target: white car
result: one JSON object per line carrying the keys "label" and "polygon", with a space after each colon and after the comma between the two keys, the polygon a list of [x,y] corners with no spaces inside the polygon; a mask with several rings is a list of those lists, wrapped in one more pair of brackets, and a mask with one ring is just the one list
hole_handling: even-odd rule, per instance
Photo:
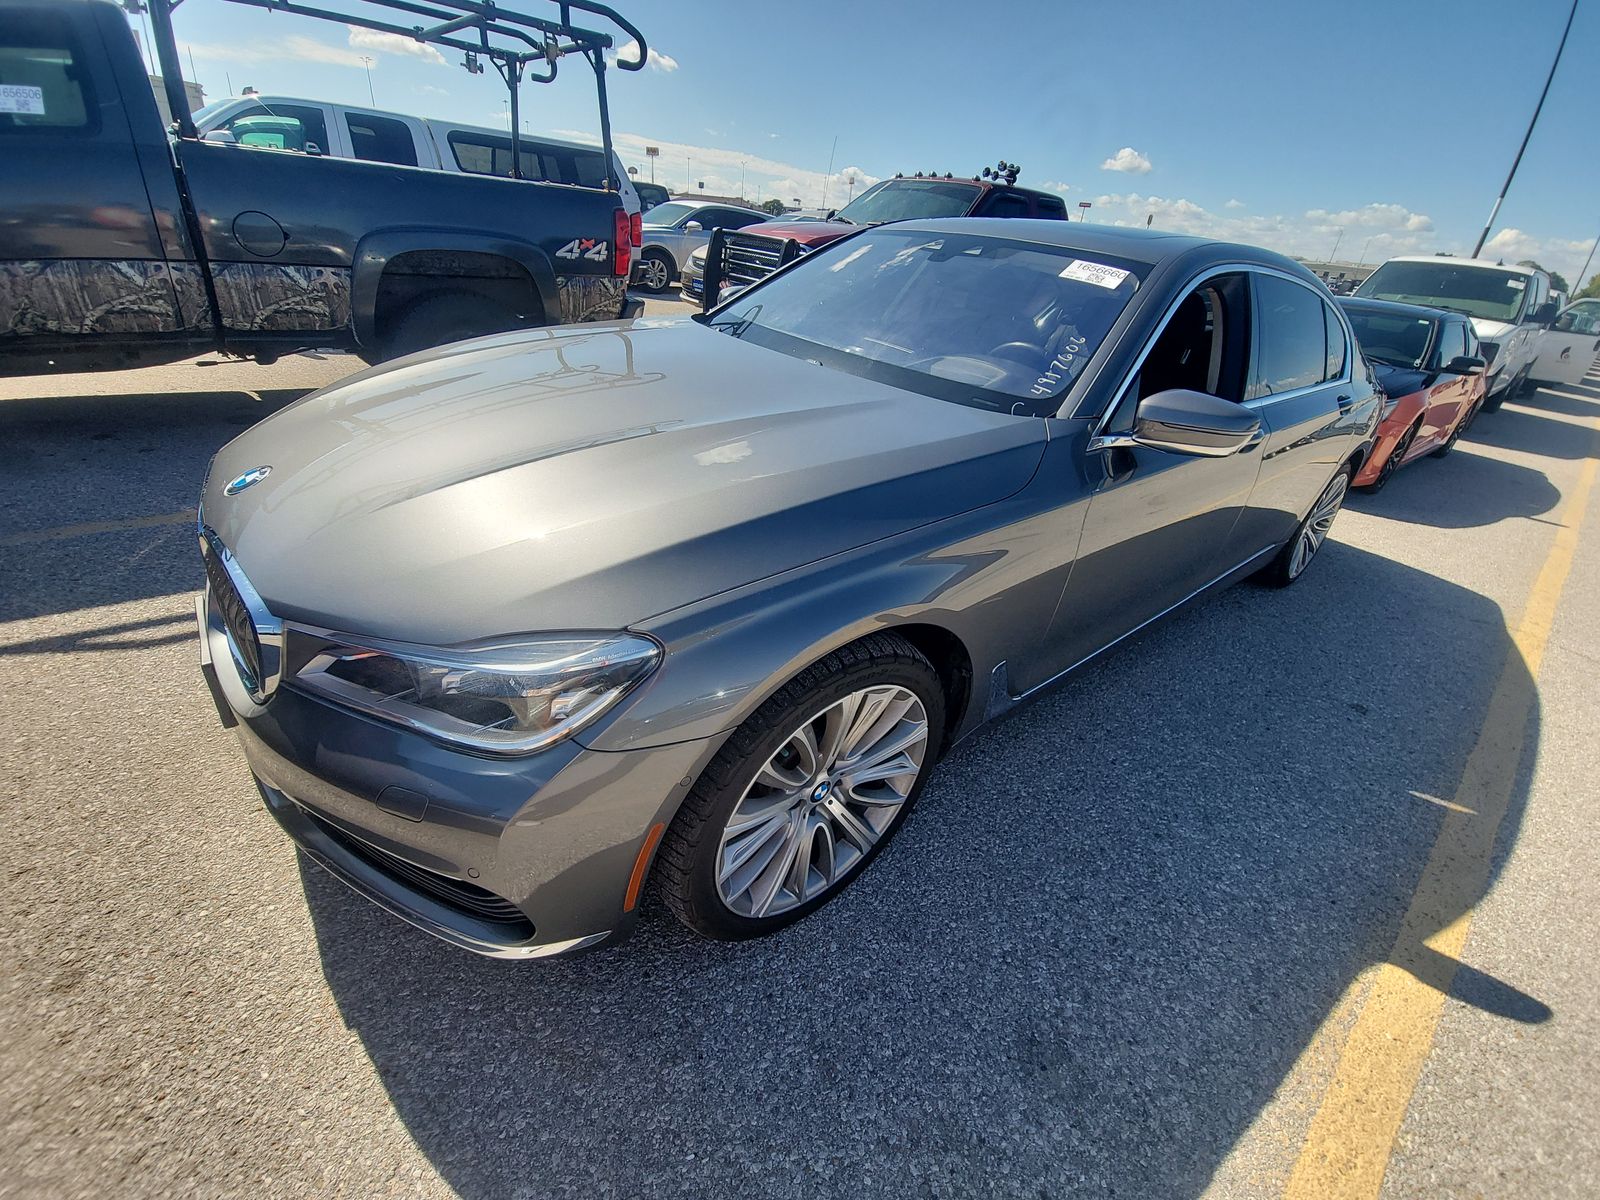
{"label": "white car", "polygon": [[1387,260],[1354,291],[1357,297],[1403,302],[1453,310],[1470,317],[1488,365],[1483,411],[1491,412],[1524,387],[1532,370],[1540,333],[1551,326],[1557,315],[1549,274],[1535,268],[1447,256],[1409,256]]}
{"label": "white car", "polygon": [[[511,139],[507,131],[300,98],[253,94],[216,101],[193,114],[202,138],[347,158],[465,173],[511,177]],[[607,177],[601,147],[536,135],[523,135],[517,140],[522,179],[598,188]],[[629,215],[641,213],[641,201],[621,161],[614,153],[610,175]]]}
{"label": "white car", "polygon": [[1551,328],[1539,334],[1535,359],[1529,377],[1538,382],[1570,386],[1580,383],[1594,366],[1600,353],[1600,297],[1574,301],[1562,311]]}

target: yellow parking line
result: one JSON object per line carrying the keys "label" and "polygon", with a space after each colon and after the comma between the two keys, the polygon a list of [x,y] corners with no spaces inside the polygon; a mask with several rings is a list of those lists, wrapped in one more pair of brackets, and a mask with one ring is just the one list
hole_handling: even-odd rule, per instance
{"label": "yellow parking line", "polygon": [[197,510],[190,508],[173,513],[54,527],[0,536],[0,548],[39,542],[59,540],[104,533],[192,523],[197,520]]}
{"label": "yellow parking line", "polygon": [[1562,513],[1561,526],[1531,592],[1450,810],[1446,813],[1390,955],[1371,975],[1372,985],[1346,1042],[1283,1193],[1287,1200],[1370,1200],[1379,1194],[1396,1135],[1433,1042],[1437,1023],[1470,927],[1472,911],[1487,882],[1496,836],[1513,794],[1538,672],[1578,541],[1578,533],[1600,463],[1589,458]]}

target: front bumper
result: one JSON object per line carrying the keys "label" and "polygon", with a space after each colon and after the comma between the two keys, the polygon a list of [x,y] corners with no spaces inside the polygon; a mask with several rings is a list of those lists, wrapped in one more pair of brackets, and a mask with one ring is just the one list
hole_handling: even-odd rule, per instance
{"label": "front bumper", "polygon": [[629,885],[655,825],[666,823],[715,746],[710,739],[639,751],[593,752],[571,739],[525,757],[488,757],[457,751],[413,732],[354,713],[283,684],[262,704],[245,694],[229,655],[219,613],[201,598],[202,667],[224,725],[233,722],[267,809],[307,856],[359,893],[412,924],[456,946],[494,957],[537,958],[579,950],[626,935],[636,918]]}

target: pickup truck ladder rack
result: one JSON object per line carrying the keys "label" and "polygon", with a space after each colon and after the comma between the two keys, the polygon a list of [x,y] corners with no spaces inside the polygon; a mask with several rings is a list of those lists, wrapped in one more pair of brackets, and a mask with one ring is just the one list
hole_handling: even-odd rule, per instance
{"label": "pickup truck ladder rack", "polygon": [[[643,68],[649,53],[643,33],[611,8],[594,0],[547,0],[555,9],[554,19],[523,13],[492,0],[348,0],[357,10],[345,13],[294,0],[218,0],[227,3],[302,16],[390,34],[462,52],[468,71],[481,74],[480,59],[491,60],[509,92],[512,177],[522,178],[519,148],[519,91],[522,80],[548,84],[556,78],[559,59],[576,52],[588,60],[595,75],[608,190],[620,190],[621,180],[612,180],[614,156],[605,76],[606,52],[614,46],[613,35],[573,24],[573,11],[600,17],[633,38],[637,60],[616,59],[616,67],[634,72]],[[185,0],[123,0],[125,8],[148,8],[167,97],[179,138],[198,137],[189,111],[171,15]],[[424,23],[402,24],[406,18],[421,18]]]}

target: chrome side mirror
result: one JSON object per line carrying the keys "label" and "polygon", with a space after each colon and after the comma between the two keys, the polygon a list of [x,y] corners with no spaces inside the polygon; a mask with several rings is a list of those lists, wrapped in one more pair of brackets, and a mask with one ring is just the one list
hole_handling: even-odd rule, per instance
{"label": "chrome side mirror", "polygon": [[1101,436],[1090,441],[1088,448],[1091,452],[1138,446],[1199,457],[1227,457],[1259,442],[1262,436],[1261,420],[1257,414],[1241,406],[1205,393],[1184,389],[1170,389],[1147,397],[1137,405],[1131,434]]}

